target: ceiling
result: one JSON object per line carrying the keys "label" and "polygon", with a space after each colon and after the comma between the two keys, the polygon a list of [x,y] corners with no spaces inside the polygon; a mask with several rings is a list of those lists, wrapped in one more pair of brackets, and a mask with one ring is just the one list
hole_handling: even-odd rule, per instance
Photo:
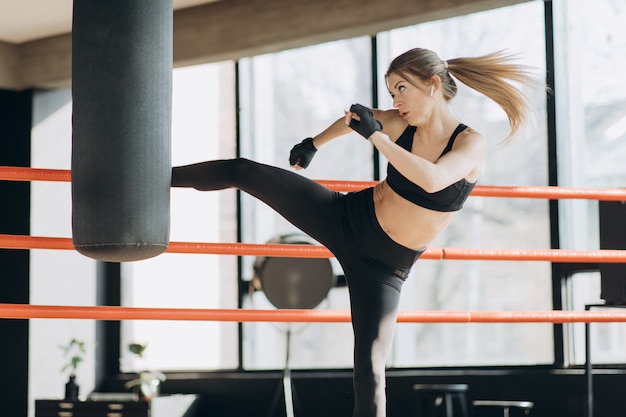
{"label": "ceiling", "polygon": [[[70,33],[72,24],[72,10],[73,0],[0,0],[0,41],[17,44],[61,34]],[[173,0],[174,9],[180,9],[214,2],[220,0]]]}

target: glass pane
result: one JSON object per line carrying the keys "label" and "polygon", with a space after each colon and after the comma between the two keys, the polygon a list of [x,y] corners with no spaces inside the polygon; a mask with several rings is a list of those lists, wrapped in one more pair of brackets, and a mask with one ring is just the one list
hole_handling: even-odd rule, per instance
{"label": "glass pane", "polygon": [[[626,341],[626,323],[591,323],[589,327],[590,345],[592,364],[626,363],[626,353],[623,348]],[[604,306],[600,299],[601,286],[600,273],[596,272],[589,272],[585,273],[578,273],[571,276],[571,286],[574,291],[571,292],[571,309],[581,311],[588,309],[598,312],[618,312],[623,313],[626,306],[618,306],[614,307]],[[581,364],[585,362],[585,323],[575,323],[570,326],[573,342],[571,352],[572,363]]]}
{"label": "glass pane", "polygon": [[[290,149],[304,138],[315,135],[343,116],[344,112],[354,101],[371,106],[371,77],[370,38],[357,38],[245,59],[240,62],[241,126],[241,155],[250,159],[287,169]],[[352,332],[349,324],[310,324],[291,326],[291,366],[308,368],[321,367],[349,367],[352,362]],[[373,168],[372,146],[354,132],[321,148],[308,169],[298,172],[311,179],[371,180]],[[287,326],[262,323],[245,323],[244,328],[244,368],[249,369],[283,368],[285,359]],[[250,243],[265,243],[278,236],[300,232],[262,203],[242,193],[242,241]],[[344,287],[332,289],[320,308],[337,309],[349,309],[347,291]],[[274,308],[261,291],[247,297],[244,308]],[[254,277],[254,257],[244,257],[243,279],[250,280]],[[342,273],[337,265],[333,264],[337,274]]]}
{"label": "glass pane", "polygon": [[[626,33],[623,29],[623,23],[626,18],[626,4],[620,0],[599,0],[592,3],[581,0],[554,0],[556,72],[555,90],[557,103],[557,125],[559,180],[560,185],[576,187],[623,187],[626,182],[626,168],[623,162],[626,157],[626,88],[611,76],[598,76],[622,67],[626,51]],[[598,201],[561,200],[559,204],[561,240],[562,247],[583,250],[599,249],[598,212]],[[624,335],[623,326],[618,324],[593,324],[592,340],[593,362],[623,362],[624,358],[614,354],[611,347]],[[588,303],[599,303],[599,290],[590,298],[586,279],[572,279],[571,289],[575,298],[583,298]],[[583,333],[574,331],[573,346],[584,346]],[[584,361],[584,354],[574,356],[575,364]],[[571,308],[585,308],[581,303]]]}
{"label": "glass pane", "polygon": [[[235,133],[234,124],[234,66],[231,62],[176,69],[174,73],[173,94],[172,164],[179,165],[234,156]],[[122,264],[122,304],[126,306],[145,307],[199,308],[235,308],[237,304],[237,273],[236,256],[170,254],[166,253],[152,259]],[[123,371],[135,371],[143,368],[170,370],[235,368],[237,364],[237,324],[213,322],[127,321],[122,323],[122,357],[121,366]],[[230,190],[219,193],[202,193],[192,189],[176,189],[171,190],[171,219],[170,240],[188,242],[234,242],[236,238],[236,219],[235,190]],[[128,343],[148,344],[145,357],[139,360],[128,353]]]}
{"label": "glass pane", "polygon": [[[623,349],[626,342],[626,323],[620,322],[613,323],[590,323],[589,330],[591,344],[590,351],[592,364],[621,364],[626,363],[626,351]],[[624,313],[624,306],[622,307],[592,307],[592,311]],[[584,361],[584,354],[581,359],[579,356],[575,359]]]}
{"label": "glass pane", "polygon": [[[29,386],[30,408],[34,408],[34,398],[63,398],[64,386],[68,379],[69,371],[63,369],[68,362],[60,346],[67,346],[73,338],[84,342],[86,350],[83,361],[78,367],[76,373],[81,396],[93,391],[95,374],[95,322],[91,320],[71,320],[33,319],[29,325]],[[30,303],[36,305],[95,305],[96,262],[74,251],[40,250],[30,250]],[[71,164],[72,112],[71,89],[36,91],[33,96],[33,127],[31,133],[31,166],[37,168],[60,169],[70,169]],[[72,234],[71,225],[71,187],[69,183],[36,181],[31,183],[31,235],[70,238]]]}
{"label": "glass pane", "polygon": [[[459,120],[484,134],[490,145],[485,169],[478,185],[548,185],[547,138],[545,79],[544,15],[543,2],[529,2],[523,4],[394,30],[379,36],[381,80],[387,67],[382,63],[411,48],[421,47],[433,50],[444,60],[464,56],[477,56],[501,50],[519,55],[519,63],[536,68],[538,87],[523,89],[536,111],[534,123],[508,144],[501,144],[510,131],[505,113],[492,101],[459,83],[459,95],[450,103]],[[405,310],[490,311],[546,311],[552,309],[550,264],[535,262],[469,261],[441,261],[419,260],[403,289],[401,308]],[[390,366],[448,366],[552,363],[553,359],[553,332],[551,324],[473,324],[469,325],[403,324],[398,327],[393,354],[389,362]],[[446,231],[430,247],[536,249],[550,248],[548,201],[531,199],[471,197],[464,208]],[[389,93],[381,90],[380,96],[384,106],[390,106]]]}

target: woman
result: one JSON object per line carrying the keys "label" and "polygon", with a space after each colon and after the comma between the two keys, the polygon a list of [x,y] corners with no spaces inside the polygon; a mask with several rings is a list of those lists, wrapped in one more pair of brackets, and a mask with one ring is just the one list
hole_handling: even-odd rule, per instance
{"label": "woman", "polygon": [[191,187],[205,191],[236,187],[263,201],[300,229],[327,247],[342,265],[349,289],[354,337],[354,417],[382,417],[386,415],[385,386],[385,362],[392,343],[402,285],[414,263],[432,240],[450,223],[469,195],[481,172],[487,147],[485,139],[477,132],[459,122],[449,109],[448,102],[456,95],[457,87],[451,75],[470,87],[486,95],[500,105],[509,117],[513,135],[526,118],[529,108],[523,95],[509,81],[531,83],[531,76],[501,52],[477,58],[460,58],[443,61],[431,50],[412,49],[394,59],[386,74],[387,85],[393,100],[394,110],[372,110],[357,104],[319,135],[304,140],[291,150],[289,162],[297,170],[307,168],[318,148],[331,140],[355,130],[372,143],[389,161],[387,178],[376,186],[357,192],[345,194],[334,192],[298,174],[241,158],[206,162],[173,168],[172,187]]}

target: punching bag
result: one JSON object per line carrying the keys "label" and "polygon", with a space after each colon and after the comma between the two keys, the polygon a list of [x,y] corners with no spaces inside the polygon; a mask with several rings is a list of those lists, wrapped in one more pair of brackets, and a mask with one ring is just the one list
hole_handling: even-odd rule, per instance
{"label": "punching bag", "polygon": [[82,254],[101,261],[116,262],[134,261],[154,257],[167,249],[169,243],[171,160],[171,126],[173,45],[173,0],[79,0],[73,4],[72,61],[73,123],[71,172],[72,182],[72,229],[74,247]]}

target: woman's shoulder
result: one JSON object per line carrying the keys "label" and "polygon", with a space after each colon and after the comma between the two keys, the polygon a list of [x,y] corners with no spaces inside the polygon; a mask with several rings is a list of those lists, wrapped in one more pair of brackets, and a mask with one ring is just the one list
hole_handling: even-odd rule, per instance
{"label": "woman's shoulder", "polygon": [[454,150],[462,150],[467,151],[478,152],[482,154],[486,151],[487,143],[486,138],[482,134],[475,130],[470,127],[462,125],[466,127],[460,132],[459,132],[454,141],[452,148]]}
{"label": "woman's shoulder", "polygon": [[396,109],[389,110],[374,110],[374,117],[379,120],[383,127],[383,132],[389,136],[394,141],[398,139],[406,129],[408,125],[407,121],[401,117],[399,111]]}
{"label": "woman's shoulder", "polygon": [[464,127],[458,134],[458,138],[463,139],[460,141],[469,141],[475,143],[486,143],[486,139],[482,134],[470,127],[465,125],[460,124]]}

